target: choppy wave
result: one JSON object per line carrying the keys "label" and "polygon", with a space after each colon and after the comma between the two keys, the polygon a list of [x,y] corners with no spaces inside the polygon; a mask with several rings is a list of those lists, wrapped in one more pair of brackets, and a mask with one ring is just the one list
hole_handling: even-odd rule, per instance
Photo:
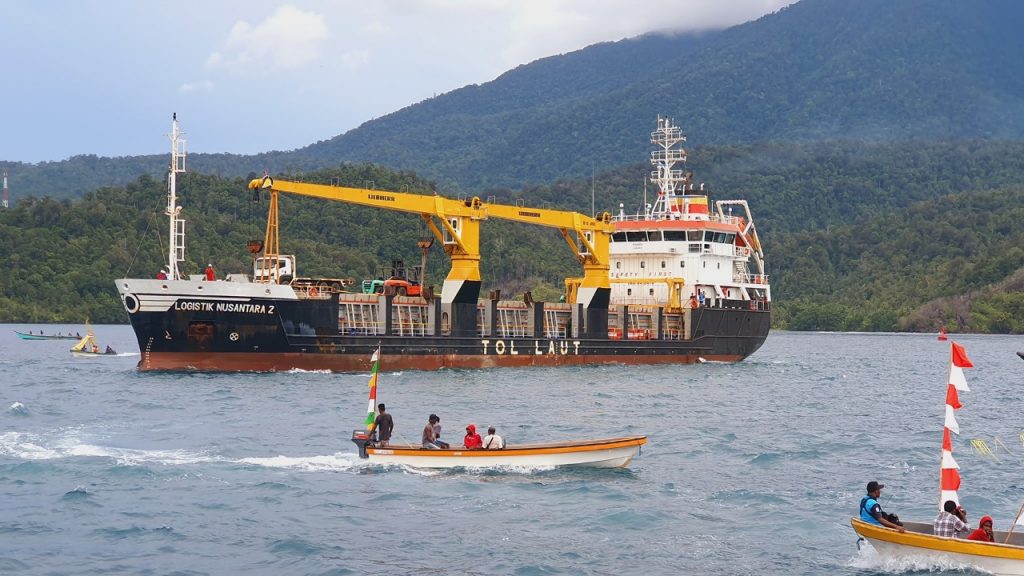
{"label": "choppy wave", "polygon": [[849,561],[848,566],[859,569],[899,574],[901,573],[930,572],[984,573],[969,565],[949,559],[911,555],[896,557],[881,557],[870,544],[862,544],[856,555]]}
{"label": "choppy wave", "polygon": [[27,416],[30,414],[28,408],[22,403],[16,401],[10,405],[7,411],[9,414],[21,416]]}

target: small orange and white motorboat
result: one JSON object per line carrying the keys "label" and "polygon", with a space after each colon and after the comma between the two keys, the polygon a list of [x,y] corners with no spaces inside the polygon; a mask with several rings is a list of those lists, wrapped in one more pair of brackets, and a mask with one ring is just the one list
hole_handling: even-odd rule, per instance
{"label": "small orange and white motorboat", "polygon": [[414,445],[402,445],[390,444],[387,448],[371,445],[366,430],[355,430],[351,439],[359,446],[359,456],[375,463],[405,465],[417,468],[500,467],[544,468],[549,467],[572,466],[610,468],[625,468],[639,452],[641,446],[647,442],[646,436],[632,436],[602,439],[513,445],[497,450],[475,449],[427,449]]}
{"label": "small orange and white motorboat", "polygon": [[376,395],[380,356],[379,349],[372,357],[373,366],[370,381],[369,406],[366,422],[367,428],[353,431],[352,440],[358,447],[360,457],[374,463],[407,465],[411,467],[437,469],[464,467],[480,468],[505,467],[539,468],[569,466],[608,468],[624,468],[640,453],[641,446],[647,443],[647,436],[629,436],[599,439],[507,445],[500,449],[468,449],[464,448],[430,449],[417,445],[390,443],[386,446],[377,446],[372,440],[372,430],[377,408]]}
{"label": "small orange and white motorboat", "polygon": [[[972,567],[999,575],[1024,575],[1024,534],[1014,533],[1012,526],[1009,531],[993,531],[994,542],[986,542],[934,535],[932,522],[903,522],[903,533],[894,529],[853,518],[850,523],[857,534],[869,542],[883,559],[902,559]],[[962,346],[952,342],[947,390],[941,464],[939,506],[949,499],[959,503],[958,492],[961,481],[958,466],[952,455],[951,433],[960,434],[954,411],[961,407],[958,392],[969,391],[962,369],[974,367]],[[1013,525],[1021,523],[1022,506]]]}

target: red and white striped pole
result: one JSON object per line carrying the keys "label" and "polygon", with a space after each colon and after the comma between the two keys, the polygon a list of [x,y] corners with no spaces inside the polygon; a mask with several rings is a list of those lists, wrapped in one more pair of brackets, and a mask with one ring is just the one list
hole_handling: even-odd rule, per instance
{"label": "red and white striped pole", "polygon": [[950,432],[959,434],[959,428],[954,411],[961,408],[957,392],[969,391],[962,369],[974,367],[968,358],[963,347],[951,341],[951,355],[947,387],[941,463],[939,509],[942,510],[945,502],[951,500],[960,505],[957,492],[960,486],[961,480],[958,466],[952,455],[952,446]]}

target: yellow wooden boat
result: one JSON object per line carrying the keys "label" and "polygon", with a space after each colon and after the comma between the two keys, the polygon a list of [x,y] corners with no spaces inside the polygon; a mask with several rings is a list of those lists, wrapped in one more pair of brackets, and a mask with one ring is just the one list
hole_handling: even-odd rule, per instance
{"label": "yellow wooden boat", "polygon": [[951,563],[975,568],[999,575],[1024,575],[1024,533],[1011,533],[1009,543],[1004,543],[1008,534],[1004,531],[994,531],[995,543],[934,536],[931,522],[904,522],[905,534],[893,529],[865,522],[857,518],[851,518],[851,524],[856,533],[870,543],[883,559],[905,559],[947,565]]}

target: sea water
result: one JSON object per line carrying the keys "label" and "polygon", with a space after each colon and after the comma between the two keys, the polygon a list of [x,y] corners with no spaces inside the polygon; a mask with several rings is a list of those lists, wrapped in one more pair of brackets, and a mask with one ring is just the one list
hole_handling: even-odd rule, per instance
{"label": "sea water", "polygon": [[[928,570],[942,566],[883,563],[867,545],[860,551],[850,524],[868,480],[884,482],[882,506],[904,518],[930,520],[936,509],[949,346],[932,335],[772,332],[763,348],[744,362],[649,367],[607,366],[424,372],[389,370],[384,356],[378,396],[395,418],[395,440],[417,442],[430,412],[440,415],[444,439],[457,443],[467,423],[496,427],[509,443],[645,434],[651,440],[627,469],[505,469],[426,471],[361,462],[348,436],[362,425],[367,409],[367,375],[299,372],[264,374],[196,374],[138,373],[138,349],[128,326],[96,326],[97,340],[122,352],[117,356],[73,358],[69,341],[21,341],[13,332],[39,326],[0,325],[0,572],[32,574],[627,574],[864,574]],[[1024,386],[1021,336],[953,336],[974,361],[957,416],[962,434],[954,437],[954,454],[964,476],[960,496],[972,523],[987,513],[1005,530],[1024,499]],[[971,447],[976,438],[992,451],[991,456]],[[76,326],[47,326],[47,332],[82,329]]]}

